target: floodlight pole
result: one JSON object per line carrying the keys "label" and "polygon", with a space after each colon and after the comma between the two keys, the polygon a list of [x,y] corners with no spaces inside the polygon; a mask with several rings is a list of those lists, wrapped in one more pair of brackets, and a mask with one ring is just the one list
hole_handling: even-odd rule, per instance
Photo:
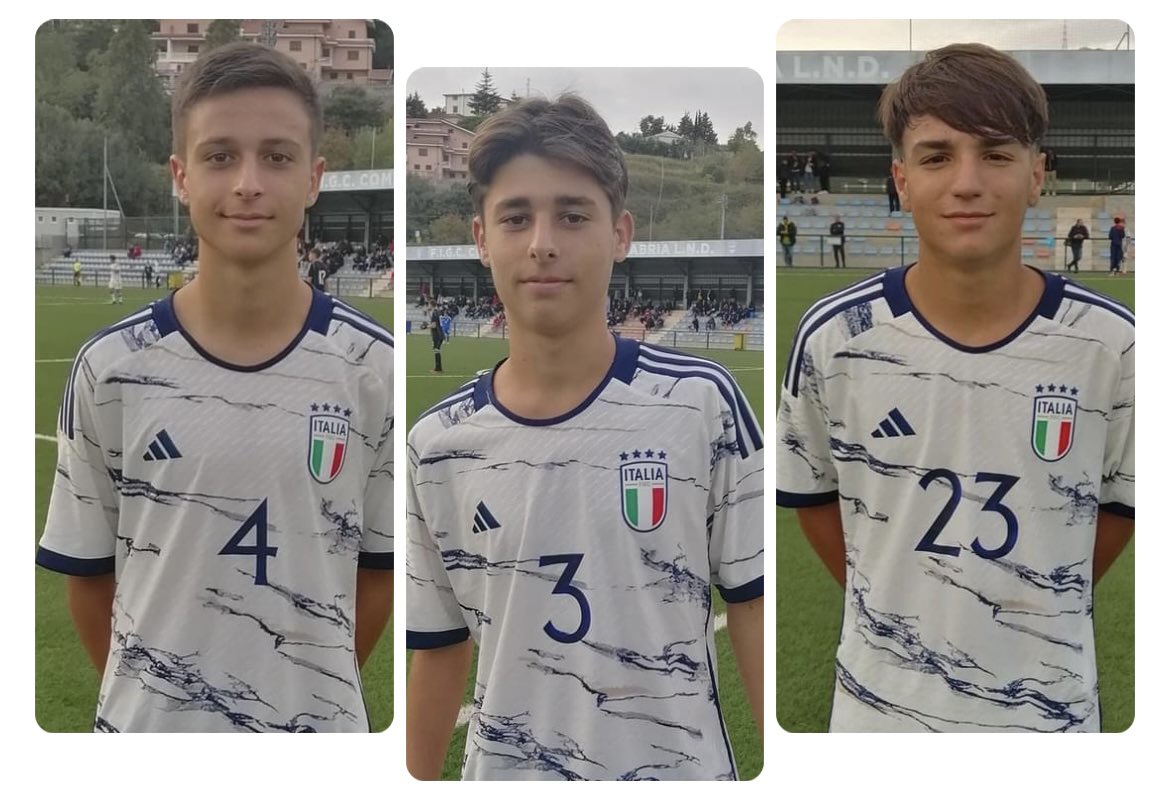
{"label": "floodlight pole", "polygon": [[107,250],[108,216],[108,137],[103,136],[103,206],[102,233],[103,251]]}

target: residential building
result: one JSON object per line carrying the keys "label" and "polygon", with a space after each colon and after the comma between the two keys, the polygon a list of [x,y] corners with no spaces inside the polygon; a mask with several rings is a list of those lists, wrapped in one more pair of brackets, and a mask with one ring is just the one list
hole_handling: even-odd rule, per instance
{"label": "residential building", "polygon": [[[275,49],[290,56],[319,83],[354,83],[388,91],[392,80],[392,70],[373,68],[374,40],[367,36],[367,20],[317,20],[241,20],[241,38],[252,41],[275,39]],[[162,19],[156,32],[152,34],[157,53],[156,70],[169,89],[185,68],[195,61],[204,49],[210,19]]]}
{"label": "residential building", "polygon": [[406,123],[406,158],[408,175],[440,180],[468,180],[468,153],[474,133],[446,119],[423,119],[407,118]]}

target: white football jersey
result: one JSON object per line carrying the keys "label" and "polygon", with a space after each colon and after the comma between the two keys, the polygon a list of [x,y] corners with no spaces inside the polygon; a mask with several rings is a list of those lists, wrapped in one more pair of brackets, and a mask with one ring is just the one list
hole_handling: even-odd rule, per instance
{"label": "white football jersey", "polygon": [[266,364],[243,368],[222,363],[202,350],[177,323],[170,296],[98,333],[82,347],[70,374],[58,422],[59,464],[37,563],[51,570],[82,576],[114,572],[116,584],[109,658],[101,685],[95,728],[100,731],[365,731],[369,729],[355,653],[355,587],[358,566],[392,570],[392,343],[390,334],[374,320],[321,293],[315,293],[306,323],[296,341]]}
{"label": "white football jersey", "polygon": [[906,295],[904,267],[878,274],[824,298],[812,306],[799,325],[782,387],[778,437],[778,503],[792,508],[838,502],[844,526],[847,563],[844,619],[838,648],[832,731],[1098,731],[1100,726],[1094,646],[1092,565],[1098,510],[1134,517],[1134,318],[1120,303],[1050,273],[1035,313],[1004,341],[976,349],[950,341],[921,317]]}
{"label": "white football jersey", "polygon": [[712,585],[731,603],[763,595],[763,443],[753,412],[727,370],[711,360],[618,338],[614,364],[598,388],[574,410],[551,420],[525,420],[497,403],[488,372],[422,415],[409,436],[407,640],[410,649],[441,647],[473,637],[479,646],[476,685],[464,760],[464,779],[733,779],[736,775],[716,682]]}

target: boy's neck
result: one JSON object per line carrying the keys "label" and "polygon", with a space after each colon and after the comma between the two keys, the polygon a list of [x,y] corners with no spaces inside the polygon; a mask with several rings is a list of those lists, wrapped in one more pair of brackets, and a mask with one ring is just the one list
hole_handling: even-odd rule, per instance
{"label": "boy's neck", "polygon": [[1032,315],[1045,289],[1045,278],[1022,263],[1018,248],[1005,256],[979,264],[954,264],[926,253],[906,274],[905,283],[907,293],[918,312],[935,328],[960,344],[971,347],[980,347],[996,343],[1007,337]]}
{"label": "boy's neck", "polygon": [[228,260],[201,241],[198,275],[193,282],[174,294],[175,314],[186,331],[210,354],[230,363],[244,365],[261,363],[282,351],[302,329],[311,305],[312,291],[297,273],[295,246],[266,263],[243,266]]}
{"label": "boy's neck", "polygon": [[533,332],[517,332],[514,328],[510,334],[508,359],[495,371],[493,378],[493,392],[503,406],[521,416],[536,419],[547,419],[567,413],[579,406],[601,382],[612,366],[616,347],[615,339],[606,328],[604,319],[599,317],[596,324],[577,329],[564,336],[549,337]]}

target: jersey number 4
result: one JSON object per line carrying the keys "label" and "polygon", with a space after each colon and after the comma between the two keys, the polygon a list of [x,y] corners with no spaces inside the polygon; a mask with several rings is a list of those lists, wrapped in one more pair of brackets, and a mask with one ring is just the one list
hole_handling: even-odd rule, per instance
{"label": "jersey number 4", "polygon": [[559,564],[567,565],[553,589],[552,594],[568,594],[578,603],[580,621],[575,631],[566,632],[556,627],[550,620],[545,623],[543,630],[551,638],[562,643],[574,643],[584,638],[591,625],[591,615],[589,603],[582,591],[571,584],[572,580],[582,561],[583,553],[548,555],[540,557],[539,566]]}
{"label": "jersey number 4", "polygon": [[[270,547],[267,542],[268,525],[267,520],[267,500],[265,499],[242,524],[218,554],[223,555],[242,555],[255,557],[255,571],[254,584],[259,585],[268,585],[266,566],[268,557],[275,557],[278,549],[274,546]],[[255,529],[255,545],[244,544],[244,540]]]}
{"label": "jersey number 4", "polygon": [[[1014,547],[1017,541],[1019,529],[1018,521],[1011,509],[1001,503],[1004,497],[1019,480],[1018,476],[981,472],[976,474],[975,483],[996,483],[997,485],[982,507],[982,511],[996,513],[1002,517],[1006,525],[1006,536],[998,547],[988,548],[980,542],[978,536],[971,544],[971,550],[981,557],[988,559],[997,559],[1007,555]],[[951,495],[943,509],[916,546],[914,550],[951,556],[958,556],[962,549],[958,546],[941,544],[937,541],[959,505],[962,495],[962,488],[959,476],[950,470],[935,469],[923,476],[919,483],[921,488],[925,490],[935,481],[942,481],[950,485]]]}

